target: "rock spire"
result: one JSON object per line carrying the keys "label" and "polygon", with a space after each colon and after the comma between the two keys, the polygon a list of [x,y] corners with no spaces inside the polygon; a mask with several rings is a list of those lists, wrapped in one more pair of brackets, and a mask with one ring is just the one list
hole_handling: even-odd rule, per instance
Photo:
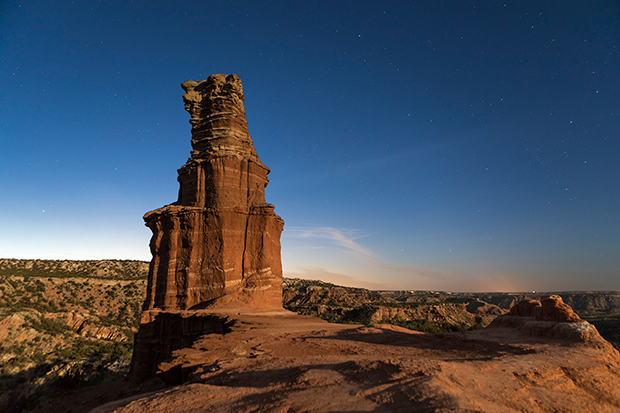
{"label": "rock spire", "polygon": [[178,171],[179,193],[177,202],[145,214],[144,220],[153,233],[150,246],[153,257],[150,266],[145,310],[182,310],[206,308],[258,307],[282,307],[282,273],[280,251],[280,237],[284,224],[282,219],[275,214],[273,205],[266,203],[264,191],[268,183],[269,169],[260,161],[247,128],[242,83],[237,75],[214,74],[201,81],[187,81],[183,83],[185,108],[191,116],[191,157]]}

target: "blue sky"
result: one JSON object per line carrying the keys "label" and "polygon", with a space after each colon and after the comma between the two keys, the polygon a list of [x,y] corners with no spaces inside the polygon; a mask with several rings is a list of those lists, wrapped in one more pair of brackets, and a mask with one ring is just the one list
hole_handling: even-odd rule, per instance
{"label": "blue sky", "polygon": [[249,129],[261,159],[272,171],[266,197],[286,223],[282,239],[284,276],[311,278],[379,289],[421,289],[459,291],[620,290],[620,76],[620,6],[615,1],[505,1],[403,2],[337,1],[326,2],[172,1],[1,1],[0,14],[0,256],[10,258],[91,259],[108,258],[149,260],[149,230],[143,225],[142,214],[177,200],[176,170],[185,163],[190,151],[189,115],[183,110],[181,82],[204,79],[213,73],[236,73],[243,80]]}

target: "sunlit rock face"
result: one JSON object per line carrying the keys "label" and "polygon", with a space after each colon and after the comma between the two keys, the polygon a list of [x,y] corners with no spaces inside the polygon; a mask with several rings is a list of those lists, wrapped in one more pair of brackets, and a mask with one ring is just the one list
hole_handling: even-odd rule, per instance
{"label": "sunlit rock face", "polygon": [[187,81],[183,83],[185,108],[191,116],[192,151],[189,160],[178,170],[180,187],[178,202],[147,213],[144,217],[146,224],[153,232],[150,246],[153,257],[150,267],[147,295],[144,309],[179,310],[208,308],[255,307],[282,307],[282,272],[280,250],[280,238],[284,222],[274,211],[274,206],[265,202],[264,190],[267,185],[269,169],[260,161],[247,128],[242,83],[236,75],[215,74],[202,81]]}

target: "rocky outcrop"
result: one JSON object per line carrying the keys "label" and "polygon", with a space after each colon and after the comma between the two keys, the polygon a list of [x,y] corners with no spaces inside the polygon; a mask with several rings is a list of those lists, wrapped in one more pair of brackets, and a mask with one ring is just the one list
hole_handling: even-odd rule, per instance
{"label": "rocky outcrop", "polygon": [[94,338],[121,342],[127,340],[127,337],[120,328],[103,326],[98,323],[99,320],[77,312],[70,312],[68,313],[62,313],[55,317],[49,317],[52,319],[63,322],[70,328],[83,337]]}
{"label": "rocky outcrop", "polygon": [[499,316],[488,327],[507,327],[516,328],[528,335],[566,339],[578,341],[604,341],[594,326],[583,320],[565,303],[559,295],[542,296],[540,301],[531,299],[520,301],[512,307],[508,314]]}
{"label": "rocky outcrop", "polygon": [[153,232],[150,246],[153,257],[149,272],[149,281],[144,309],[180,310],[204,308],[247,307],[282,307],[282,274],[280,252],[280,235],[283,228],[283,220],[274,213],[274,206],[265,202],[264,190],[267,185],[269,169],[260,160],[254,148],[245,120],[244,96],[241,81],[236,75],[215,74],[200,82],[188,81],[183,83],[185,108],[191,116],[192,132],[192,146],[191,157],[178,171],[180,188],[177,202],[147,213],[144,217],[146,224]]}
{"label": "rocky outcrop", "polygon": [[[209,334],[193,339],[191,345],[172,351],[172,356],[160,365],[159,377],[171,387],[139,395],[125,388],[125,399],[91,411],[96,413],[191,412],[203,411],[216,412],[455,412],[617,412],[620,406],[620,356],[612,347],[528,336],[515,329],[500,328],[448,334],[421,334],[391,325],[366,326],[327,323],[315,318],[296,315],[240,314],[230,311],[225,334]],[[171,320],[180,335],[192,340],[180,327],[185,321]]]}
{"label": "rocky outcrop", "polygon": [[542,296],[540,301],[531,299],[521,301],[511,308],[508,314],[509,316],[528,317],[532,317],[539,321],[566,322],[566,323],[583,322],[583,320],[573,311],[571,307],[564,303],[561,297],[557,295]]}

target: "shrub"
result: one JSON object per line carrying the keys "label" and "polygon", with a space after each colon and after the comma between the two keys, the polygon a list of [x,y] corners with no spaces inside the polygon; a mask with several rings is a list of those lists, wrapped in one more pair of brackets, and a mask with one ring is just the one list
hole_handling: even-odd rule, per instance
{"label": "shrub", "polygon": [[28,326],[38,331],[54,336],[59,335],[71,330],[71,328],[65,324],[51,319],[42,318],[38,321],[33,319],[29,320]]}

